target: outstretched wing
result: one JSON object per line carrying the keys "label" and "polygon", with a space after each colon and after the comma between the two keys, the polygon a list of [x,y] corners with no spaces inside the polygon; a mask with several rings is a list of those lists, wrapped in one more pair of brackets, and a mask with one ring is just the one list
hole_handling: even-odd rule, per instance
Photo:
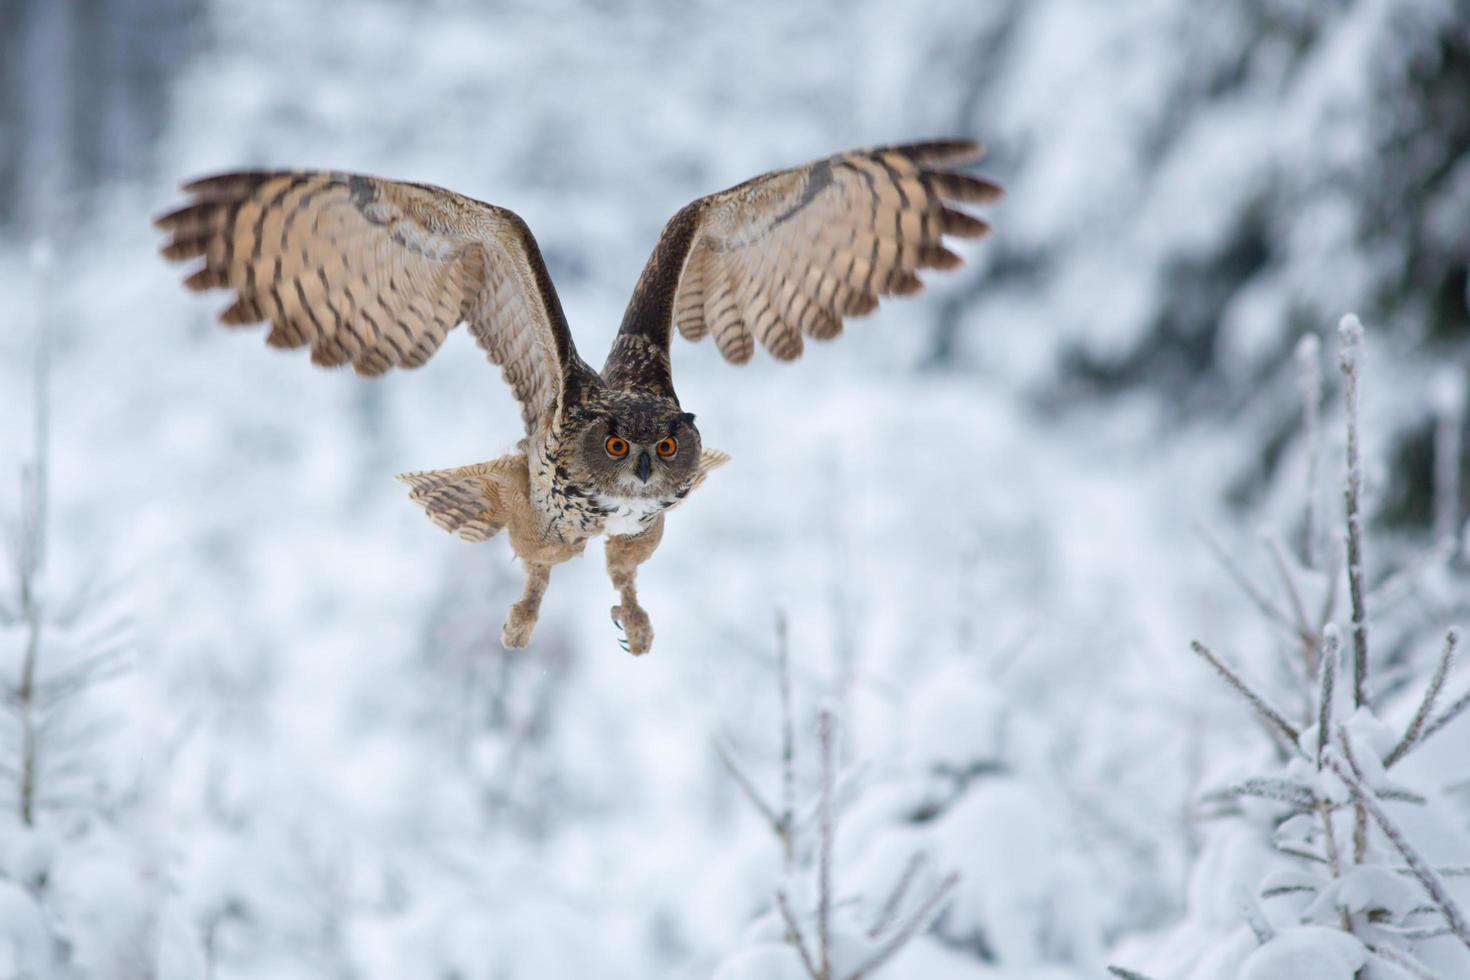
{"label": "outstretched wing", "polygon": [[669,222],[636,287],[604,373],[611,383],[667,387],[667,351],[672,324],[690,341],[712,334],[723,357],[736,364],[750,360],[756,340],[778,359],[793,360],[802,353],[804,336],[822,340],[839,334],[843,317],[870,313],[882,295],[914,293],[923,287],[916,271],[926,268],[953,269],[962,260],[943,243],[944,236],[979,237],[989,230],[985,222],[950,205],[954,203],[986,203],[1001,196],[1001,188],[987,180],[948,169],[976,161],[983,152],[977,143],[951,140],[850,151],[792,169],[769,173],[688,205]]}
{"label": "outstretched wing", "polygon": [[219,317],[227,326],[271,322],[267,343],[277,347],[310,347],[312,362],[330,367],[350,362],[360,375],[378,375],[395,366],[410,368],[424,364],[458,323],[465,322],[513,389],[529,433],[560,396],[564,378],[577,360],[569,329],[533,235],[515,213],[436,187],[323,170],[228,173],[185,184],[190,203],[154,220],[170,236],[161,253],[172,261],[204,260],[184,281],[192,290],[223,288],[234,292],[234,301]]}

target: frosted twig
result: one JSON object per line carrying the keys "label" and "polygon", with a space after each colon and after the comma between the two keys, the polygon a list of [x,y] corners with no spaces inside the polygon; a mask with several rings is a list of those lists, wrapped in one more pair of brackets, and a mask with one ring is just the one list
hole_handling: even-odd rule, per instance
{"label": "frosted twig", "polygon": [[[1413,907],[1403,914],[1403,918],[1407,919],[1416,916],[1437,916],[1441,915],[1440,909],[1436,906],[1432,904],[1426,904]],[[1405,869],[1409,875],[1413,874],[1412,870]],[[1393,869],[1398,871],[1401,869]]]}
{"label": "frosted twig", "polygon": [[776,669],[781,711],[781,767],[782,771],[781,808],[779,814],[757,788],[726,739],[716,737],[713,742],[720,759],[746,797],[760,814],[781,843],[784,873],[789,877],[793,870],[795,857],[794,770],[795,751],[791,702],[791,692],[786,620],[783,612],[777,612],[775,624],[777,638]]}
{"label": "frosted twig", "polygon": [[[1384,944],[1370,947],[1375,956],[1405,970],[1419,980],[1441,980],[1440,976],[1406,951]],[[1400,933],[1405,938],[1431,938],[1427,934],[1422,936],[1412,935],[1408,932]],[[1433,934],[1443,934],[1441,931]]]}
{"label": "frosted twig", "polygon": [[714,746],[721,761],[745,796],[770,826],[773,832],[779,837],[782,833],[780,819],[772,808],[763,798],[734,756],[733,751],[722,738],[714,738]]}
{"label": "frosted twig", "polygon": [[868,933],[869,939],[876,939],[892,925],[908,889],[925,861],[925,854],[921,851],[913,854],[880,910]]}
{"label": "frosted twig", "polygon": [[[1330,801],[1324,799],[1319,803],[1318,808],[1323,827],[1324,837],[1324,846],[1326,862],[1331,873],[1334,878],[1340,877],[1342,873],[1341,856],[1337,841],[1333,819],[1333,807]],[[1288,848],[1278,845],[1278,849],[1285,852]],[[1345,910],[1342,918],[1347,918]]]}
{"label": "frosted twig", "polygon": [[958,873],[952,873],[945,878],[934,892],[905,920],[872,956],[849,975],[848,980],[863,980],[889,960],[900,950],[922,929],[928,926],[944,900],[960,879]]}
{"label": "frosted twig", "polygon": [[[20,726],[20,778],[18,788],[19,815],[23,824],[31,827],[39,795],[39,736],[36,723],[35,686],[39,660],[42,650],[43,614],[38,585],[45,564],[49,460],[49,364],[50,353],[49,320],[43,310],[37,321],[35,357],[33,368],[33,463],[22,470],[20,530],[18,556],[18,613],[25,626],[20,680],[15,690]],[[47,269],[44,263],[37,263],[36,276],[45,277]],[[47,282],[38,283],[44,296]]]}
{"label": "frosted twig", "polygon": [[1122,980],[1152,980],[1152,978],[1140,973],[1115,965],[1109,965],[1107,968],[1108,972]]}
{"label": "frosted twig", "polygon": [[[1362,864],[1366,856],[1367,840],[1367,814],[1360,801],[1354,804],[1353,854],[1355,864]],[[1341,749],[1342,756],[1354,775],[1360,780],[1364,778],[1363,773],[1355,757],[1351,741],[1345,728],[1339,724],[1337,734]]]}
{"label": "frosted twig", "polygon": [[795,742],[790,673],[788,629],[785,612],[778,612],[776,619],[778,684],[781,715],[782,767],[781,812],[777,824],[783,845],[783,867],[788,877],[793,870],[795,853]]}
{"label": "frosted twig", "polygon": [[1331,730],[1332,712],[1340,645],[1339,632],[1334,624],[1328,624],[1323,633],[1323,646],[1319,659],[1320,682],[1317,727],[1316,768],[1320,771],[1323,764],[1323,751],[1328,741]]}
{"label": "frosted twig", "polygon": [[776,894],[777,906],[787,928],[790,944],[795,946],[808,973],[815,980],[827,980],[827,975],[819,972],[809,952],[804,934],[790,907],[788,899],[784,890],[778,890]]}
{"label": "frosted twig", "polygon": [[[1461,877],[1470,877],[1470,865],[1462,866],[1449,866],[1439,867],[1434,870],[1442,877],[1450,878]],[[1395,872],[1402,874],[1412,874],[1413,872],[1411,868],[1404,867],[1400,868],[1392,868]]]}
{"label": "frosted twig", "polygon": [[1389,786],[1376,788],[1376,794],[1380,799],[1393,801],[1404,802],[1416,805],[1426,805],[1428,801],[1426,797],[1411,790]]}
{"label": "frosted twig", "polygon": [[1442,565],[1453,556],[1455,549],[1454,541],[1441,541],[1422,551],[1370,590],[1367,595],[1367,603],[1380,615],[1395,608],[1413,593],[1415,584],[1427,570]]}
{"label": "frosted twig", "polygon": [[1421,744],[1426,741],[1462,713],[1470,706],[1470,691],[1459,698],[1443,711],[1431,722],[1424,729],[1417,741]]}
{"label": "frosted twig", "polygon": [[1291,855],[1314,863],[1328,865],[1336,874],[1337,870],[1330,859],[1320,854],[1305,848],[1288,843],[1279,843],[1275,846],[1280,853]]}
{"label": "frosted twig", "polygon": [[1306,451],[1306,476],[1304,526],[1304,557],[1309,568],[1321,568],[1318,504],[1318,485],[1319,453],[1318,425],[1321,397],[1320,342],[1315,334],[1306,334],[1300,339],[1295,353],[1298,369],[1298,386],[1302,401],[1303,419],[1303,435]]}
{"label": "frosted twig", "polygon": [[[1302,600],[1294,578],[1289,569],[1280,539],[1275,534],[1269,534],[1264,537],[1264,544],[1272,560],[1274,566],[1286,592],[1298,633],[1304,641],[1312,641],[1310,629]],[[1308,664],[1309,672],[1312,666]]]}
{"label": "frosted twig", "polygon": [[1303,784],[1284,779],[1256,777],[1204,795],[1203,801],[1209,802],[1246,796],[1287,804],[1302,810],[1309,810],[1317,806],[1319,800],[1310,787]]}
{"label": "frosted twig", "polygon": [[1294,894],[1316,894],[1319,890],[1315,885],[1303,884],[1279,885],[1266,888],[1261,891],[1261,898],[1271,898]]}
{"label": "frosted twig", "polygon": [[1295,635],[1299,632],[1288,615],[1259,590],[1254,585],[1223,547],[1203,525],[1196,524],[1195,529],[1214,555],[1220,564],[1241,591],[1267,619]]}
{"label": "frosted twig", "polygon": [[832,801],[835,779],[833,753],[833,719],[830,711],[824,707],[819,713],[819,735],[821,755],[821,776],[819,822],[818,903],[818,930],[822,978],[831,976],[831,949],[830,938],[832,891],[832,855],[835,836],[835,826],[832,814]]}
{"label": "frosted twig", "polygon": [[1254,690],[1234,671],[1222,661],[1207,647],[1199,641],[1191,641],[1191,649],[1209,663],[1223,679],[1243,697],[1268,724],[1274,730],[1285,736],[1291,748],[1297,747],[1300,734],[1296,727]]}
{"label": "frosted twig", "polygon": [[1347,431],[1346,470],[1344,495],[1346,508],[1348,572],[1352,612],[1354,659],[1353,689],[1355,706],[1362,706],[1366,701],[1365,691],[1368,669],[1368,627],[1363,584],[1362,518],[1360,500],[1362,476],[1359,455],[1359,390],[1363,329],[1357,317],[1349,313],[1339,322],[1340,363],[1344,381],[1344,397]]}
{"label": "frosted twig", "polygon": [[[1380,924],[1380,927],[1398,937],[1417,940],[1436,938],[1453,934],[1448,927],[1443,925],[1433,926],[1396,926],[1389,924]],[[1437,916],[1439,909],[1432,909]]]}
{"label": "frosted twig", "polygon": [[1470,949],[1470,932],[1461,912],[1438,875],[1409,843],[1401,831],[1343,759],[1334,753],[1328,760],[1328,764],[1347,786],[1355,798],[1379,826],[1385,836],[1401,855],[1432,901],[1439,909],[1452,934]]}
{"label": "frosted twig", "polygon": [[1247,892],[1240,897],[1240,911],[1246,923],[1251,930],[1258,944],[1263,945],[1275,937],[1275,931],[1265,917],[1259,905],[1252,895]]}
{"label": "frosted twig", "polygon": [[1453,665],[1459,637],[1457,629],[1452,627],[1447,633],[1439,661],[1416,711],[1399,742],[1384,760],[1385,768],[1391,767],[1402,758],[1415,746],[1434,707],[1448,675]]}

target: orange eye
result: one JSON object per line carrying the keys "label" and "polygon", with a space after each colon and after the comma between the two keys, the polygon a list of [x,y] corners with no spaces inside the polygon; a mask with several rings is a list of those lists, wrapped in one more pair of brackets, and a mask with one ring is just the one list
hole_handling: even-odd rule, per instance
{"label": "orange eye", "polygon": [[615,436],[609,436],[605,443],[605,450],[611,456],[617,458],[623,458],[628,452],[629,446],[625,439]]}
{"label": "orange eye", "polygon": [[657,444],[656,451],[658,456],[665,459],[673,457],[677,451],[677,441],[672,437],[667,437]]}

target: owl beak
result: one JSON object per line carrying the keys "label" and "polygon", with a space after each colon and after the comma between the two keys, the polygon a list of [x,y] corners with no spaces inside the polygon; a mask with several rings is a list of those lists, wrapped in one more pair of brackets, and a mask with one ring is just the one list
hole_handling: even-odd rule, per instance
{"label": "owl beak", "polygon": [[643,483],[647,483],[651,475],[651,460],[647,450],[641,452],[638,458],[636,468],[636,474]]}

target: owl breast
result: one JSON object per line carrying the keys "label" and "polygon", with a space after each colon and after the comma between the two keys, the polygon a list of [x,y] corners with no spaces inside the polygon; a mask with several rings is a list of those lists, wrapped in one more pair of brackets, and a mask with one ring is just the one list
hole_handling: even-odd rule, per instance
{"label": "owl breast", "polygon": [[605,515],[603,527],[604,533],[610,536],[626,536],[639,534],[646,530],[659,514],[674,502],[673,498],[640,498],[601,494],[596,498]]}

